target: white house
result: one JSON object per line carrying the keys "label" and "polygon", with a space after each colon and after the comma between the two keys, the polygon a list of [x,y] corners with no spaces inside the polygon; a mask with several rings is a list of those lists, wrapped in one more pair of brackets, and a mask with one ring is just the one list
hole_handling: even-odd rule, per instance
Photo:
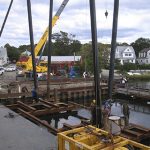
{"label": "white house", "polygon": [[2,66],[8,63],[8,59],[7,52],[6,48],[0,47],[0,66]]}
{"label": "white house", "polygon": [[139,64],[150,64],[150,48],[146,48],[144,49],[139,52],[139,56],[137,60]]}
{"label": "white house", "polygon": [[136,57],[135,52],[132,46],[117,46],[115,55],[115,59],[117,59],[121,61],[119,62],[123,65],[125,63],[135,63],[136,61]]}

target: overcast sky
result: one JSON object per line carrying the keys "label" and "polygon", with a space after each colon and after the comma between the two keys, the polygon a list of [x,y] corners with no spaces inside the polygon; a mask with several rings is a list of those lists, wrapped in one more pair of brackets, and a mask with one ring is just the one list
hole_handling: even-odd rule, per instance
{"label": "overcast sky", "polygon": [[[120,0],[119,16],[118,25],[118,31],[117,42],[125,42],[129,43],[133,42],[140,37],[149,38],[150,32],[150,0]],[[89,42],[91,39],[89,8],[89,0],[69,0],[67,5],[53,29],[53,34],[60,31],[64,31],[76,35],[76,39],[81,41],[82,43]],[[2,35],[0,39],[0,46],[4,46],[7,43],[14,46],[17,46],[25,44],[29,44],[29,39],[28,18],[27,13],[26,0],[14,0],[11,10]],[[95,0],[96,4],[97,24],[98,42],[109,43],[111,42],[112,25],[113,15],[113,6],[114,0]],[[45,30],[48,25],[49,0],[31,0],[32,12],[33,24],[34,40],[36,44],[41,37]],[[10,0],[0,0],[0,27],[1,27],[9,5]],[[54,15],[63,0],[54,0]],[[107,20],[104,14],[107,8],[108,14],[109,12]]]}

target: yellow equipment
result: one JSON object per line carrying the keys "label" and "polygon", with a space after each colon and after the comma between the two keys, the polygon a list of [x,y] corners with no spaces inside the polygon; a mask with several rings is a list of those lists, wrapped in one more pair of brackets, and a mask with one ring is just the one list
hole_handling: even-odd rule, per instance
{"label": "yellow equipment", "polygon": [[120,136],[113,136],[107,132],[103,130],[97,128],[90,125],[84,127],[78,128],[63,132],[58,134],[58,149],[61,150],[126,150],[136,148],[143,150],[150,150],[150,147],[144,145],[122,137]]}
{"label": "yellow equipment", "polygon": [[[34,50],[35,54],[35,58],[37,56],[40,50],[44,44],[47,40],[48,36],[48,26],[45,31],[40,40],[36,46]],[[27,71],[31,71],[33,70],[32,63],[32,58],[30,55],[29,58],[27,61],[19,61],[15,64],[18,66],[23,68],[23,69]],[[58,10],[54,16],[52,20],[52,27],[54,26],[56,22],[59,18],[60,15],[65,7],[69,0],[64,0]],[[37,67],[36,65],[36,71],[39,72],[45,72],[47,71],[47,67],[46,66],[42,66],[38,65]]]}

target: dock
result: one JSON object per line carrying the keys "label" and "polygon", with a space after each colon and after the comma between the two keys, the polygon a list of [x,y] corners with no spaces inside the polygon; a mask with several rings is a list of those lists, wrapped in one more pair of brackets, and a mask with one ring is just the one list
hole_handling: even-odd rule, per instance
{"label": "dock", "polygon": [[137,88],[129,87],[131,88],[127,87],[121,87],[123,88],[119,87],[117,87],[114,89],[114,93],[117,94],[121,94],[129,96],[133,96],[135,98],[143,98],[141,99],[146,101],[150,99],[150,89],[138,88]]}

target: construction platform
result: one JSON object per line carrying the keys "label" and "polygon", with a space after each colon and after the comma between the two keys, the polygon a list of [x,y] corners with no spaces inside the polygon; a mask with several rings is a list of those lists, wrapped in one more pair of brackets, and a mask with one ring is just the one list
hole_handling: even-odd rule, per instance
{"label": "construction platform", "polygon": [[55,150],[57,149],[57,140],[55,136],[48,132],[46,128],[38,126],[26,119],[14,112],[2,105],[0,105],[0,150],[52,150],[50,149]]}
{"label": "construction platform", "polygon": [[[69,104],[63,103],[58,103],[51,101],[44,100],[40,99],[38,102],[30,101],[30,103],[26,103],[19,101],[18,100],[16,104],[8,105],[6,106],[15,111],[26,118],[38,125],[41,125],[48,129],[48,131],[54,134],[55,135],[60,132],[65,131],[69,129],[73,129],[74,128],[83,126],[84,125],[80,122],[90,123],[88,119],[78,115],[76,109],[80,107],[79,106],[74,104],[75,103],[67,103]],[[68,125],[66,122],[69,122],[69,117],[73,117],[76,121],[71,124],[68,123]],[[60,118],[64,118],[65,119],[65,123],[61,123]]]}

